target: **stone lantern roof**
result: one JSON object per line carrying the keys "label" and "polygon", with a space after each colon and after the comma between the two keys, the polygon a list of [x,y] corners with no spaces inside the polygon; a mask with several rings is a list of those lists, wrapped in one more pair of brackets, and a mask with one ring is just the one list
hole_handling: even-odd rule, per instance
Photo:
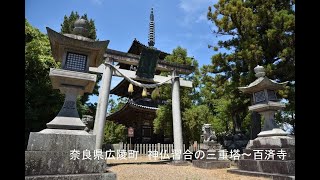
{"label": "stone lantern roof", "polygon": [[249,86],[243,87],[238,87],[239,90],[245,93],[249,93],[251,94],[265,89],[278,91],[277,90],[285,89],[285,87],[288,82],[288,81],[280,83],[276,82],[277,81],[272,80],[265,76],[265,70],[263,66],[259,66],[259,65],[255,67],[254,70],[256,74],[254,75],[258,78],[253,82],[248,85]]}
{"label": "stone lantern roof", "polygon": [[110,40],[102,41],[96,41],[92,39],[85,37],[87,32],[86,25],[86,20],[80,19],[75,22],[75,27],[72,34],[62,34],[57,32],[53,30],[48,27],[46,27],[52,51],[53,58],[57,61],[62,62],[64,59],[64,55],[66,51],[70,50],[75,51],[81,53],[88,53],[89,65],[91,67],[97,67],[101,64],[103,60],[103,56],[106,50]]}

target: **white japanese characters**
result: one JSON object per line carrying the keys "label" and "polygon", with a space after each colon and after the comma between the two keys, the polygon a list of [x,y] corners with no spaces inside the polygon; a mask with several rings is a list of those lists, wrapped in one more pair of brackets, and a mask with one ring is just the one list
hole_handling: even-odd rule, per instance
{"label": "white japanese characters", "polygon": [[[252,153],[244,153],[240,154],[240,149],[233,149],[229,151],[229,155],[227,150],[208,150],[206,154],[203,150],[199,150],[194,153],[188,149],[184,152],[172,149],[171,158],[166,150],[161,150],[160,153],[155,150],[153,151],[149,150],[147,155],[150,160],[156,160],[160,157],[161,160],[166,160],[173,159],[182,153],[183,155],[184,160],[201,159],[227,160],[229,158],[233,160],[239,160],[241,156],[245,156],[250,157]],[[93,158],[90,150],[86,149],[82,151],[82,157],[80,150],[72,149],[74,150],[70,150],[70,160],[112,160],[110,159],[125,160],[132,159],[137,160],[139,151],[131,150],[126,151],[125,149],[117,150],[112,150],[110,149],[103,152],[101,148],[93,151]],[[281,149],[277,151],[272,149],[262,150],[262,149],[253,150],[253,160],[275,160],[275,155],[281,160],[285,160],[287,153],[285,150]]]}

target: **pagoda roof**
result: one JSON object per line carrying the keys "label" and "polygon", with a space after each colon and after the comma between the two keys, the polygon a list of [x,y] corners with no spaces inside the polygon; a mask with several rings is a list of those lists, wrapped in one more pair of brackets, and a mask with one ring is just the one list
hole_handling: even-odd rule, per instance
{"label": "pagoda roof", "polygon": [[149,114],[154,118],[156,114],[157,107],[149,105],[143,105],[141,102],[143,101],[137,102],[138,101],[135,102],[131,100],[129,100],[121,109],[111,114],[107,115],[106,119],[109,120],[116,121],[120,123],[125,124],[124,122],[129,121],[135,120],[135,119],[139,118],[139,115],[144,115]]}
{"label": "pagoda roof", "polygon": [[243,87],[238,87],[238,89],[245,93],[252,93],[260,91],[264,89],[275,90],[275,91],[278,90],[285,89],[285,87],[288,82],[288,81],[280,83],[279,83],[274,80],[272,80],[265,76],[261,77],[260,77],[253,82],[248,85],[249,86]]}
{"label": "pagoda roof", "polygon": [[[139,41],[136,39],[134,39],[132,43],[130,49],[129,47],[128,53],[139,55],[140,55],[143,49],[143,48],[147,48],[149,47],[143,44]],[[171,55],[168,53],[164,52],[160,50],[158,51],[160,51],[159,58],[160,60],[164,60],[164,59],[167,55]]]}
{"label": "pagoda roof", "polygon": [[[143,48],[147,48],[149,47],[143,44],[139,41],[135,39],[134,39],[128,51],[128,53],[138,55],[140,55],[143,49]],[[160,51],[159,58],[160,60],[164,60],[164,58],[168,55],[170,54],[159,50]],[[119,63],[121,69],[125,69],[129,70],[130,69],[130,65],[121,63]],[[162,73],[158,70],[156,70],[155,74],[159,74]]]}

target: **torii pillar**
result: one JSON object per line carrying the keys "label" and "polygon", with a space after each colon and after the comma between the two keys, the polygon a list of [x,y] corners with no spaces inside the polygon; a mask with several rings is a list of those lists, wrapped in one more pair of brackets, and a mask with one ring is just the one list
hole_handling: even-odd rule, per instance
{"label": "torii pillar", "polygon": [[177,153],[174,153],[174,161],[179,161],[183,160],[183,147],[182,128],[181,116],[180,101],[180,79],[176,71],[174,71],[176,70],[172,71],[172,107],[173,127],[174,147],[174,151]]}
{"label": "torii pillar", "polygon": [[[108,102],[110,91],[111,82],[113,71],[112,73],[112,68],[110,65],[106,64],[104,68],[101,85],[99,93],[98,103],[97,106],[95,120],[94,125],[93,134],[96,135],[96,149],[102,149],[102,147],[104,136],[104,129],[105,125]],[[106,62],[109,63],[113,64],[113,60],[107,57]]]}

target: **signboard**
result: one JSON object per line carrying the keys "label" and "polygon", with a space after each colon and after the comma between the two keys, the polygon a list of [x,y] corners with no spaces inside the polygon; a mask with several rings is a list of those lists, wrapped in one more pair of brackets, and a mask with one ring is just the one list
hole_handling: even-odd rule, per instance
{"label": "signboard", "polygon": [[130,127],[128,129],[128,137],[134,137],[134,128]]}
{"label": "signboard", "polygon": [[160,53],[161,52],[155,49],[145,47],[142,50],[139,61],[138,68],[136,72],[136,75],[141,78],[153,79],[154,77],[155,70],[157,65],[158,59]]}

